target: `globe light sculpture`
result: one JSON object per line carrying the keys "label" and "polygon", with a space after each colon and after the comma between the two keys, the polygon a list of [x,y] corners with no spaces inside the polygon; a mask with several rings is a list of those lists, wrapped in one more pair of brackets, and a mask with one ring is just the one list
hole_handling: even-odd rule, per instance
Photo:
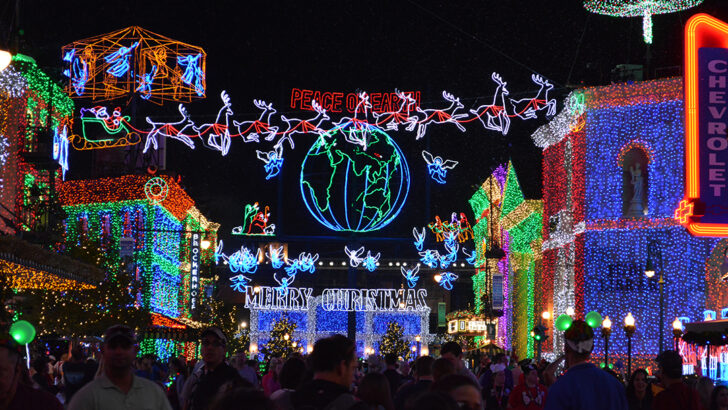
{"label": "globe light sculpture", "polygon": [[704,0],[585,0],[584,7],[589,11],[594,13],[616,17],[643,17],[643,39],[646,44],[652,44],[652,15],[672,13],[688,9],[699,5]]}
{"label": "globe light sculpture", "polygon": [[380,128],[361,122],[349,121],[320,135],[309,150],[301,165],[300,186],[303,200],[311,215],[321,224],[334,231],[369,232],[383,228],[396,218],[406,201],[410,185],[410,174],[406,160],[399,146]]}

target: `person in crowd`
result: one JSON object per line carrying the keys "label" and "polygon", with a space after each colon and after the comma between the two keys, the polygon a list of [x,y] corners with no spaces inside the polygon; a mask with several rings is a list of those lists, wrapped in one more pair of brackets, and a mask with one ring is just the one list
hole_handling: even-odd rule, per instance
{"label": "person in crowd", "polygon": [[28,376],[26,367],[23,359],[24,347],[20,345],[7,333],[2,333],[0,337],[0,409],[11,410],[63,410],[61,403],[49,392],[33,388]]}
{"label": "person in crowd", "polygon": [[241,379],[241,382],[247,387],[236,387],[220,395],[207,409],[212,410],[277,410],[272,401],[265,397],[264,393],[257,389],[251,387],[248,381]]}
{"label": "person in crowd", "polygon": [[594,345],[594,335],[593,330],[584,320],[576,319],[564,333],[565,347],[565,357],[568,370],[551,386],[546,399],[545,409],[552,410],[572,409],[609,410],[626,410],[628,406],[624,388],[618,380],[589,362]]}
{"label": "person in crowd", "polygon": [[259,382],[256,369],[257,365],[254,368],[249,365],[256,362],[247,359],[244,352],[238,352],[233,362],[240,376],[245,380],[252,384],[256,389],[259,385]]}
{"label": "person in crowd", "polygon": [[281,369],[279,379],[281,387],[280,389],[271,394],[270,398],[279,410],[286,410],[293,409],[291,398],[292,393],[302,385],[306,372],[306,365],[302,358],[294,356],[288,359],[283,365]]}
{"label": "person in crowd", "polygon": [[480,386],[479,381],[471,371],[465,367],[464,361],[462,360],[463,354],[461,346],[455,341],[445,342],[441,347],[441,357],[447,359],[453,363],[457,374],[463,375],[472,379],[476,385]]}
{"label": "person in crowd", "polygon": [[394,406],[390,389],[390,381],[386,376],[380,373],[368,373],[360,381],[356,395],[366,406],[367,409],[387,410],[394,410]]}
{"label": "person in crowd", "polygon": [[460,410],[461,408],[455,400],[450,395],[439,392],[424,392],[408,404],[405,410]]}
{"label": "person in crowd", "polygon": [[706,376],[702,376],[697,380],[696,389],[700,397],[702,408],[706,410],[710,407],[710,401],[712,393],[714,386],[713,380]]}
{"label": "person in crowd", "polygon": [[702,409],[700,398],[696,390],[686,385],[682,380],[682,358],[675,350],[666,350],[657,356],[656,361],[658,365],[657,375],[665,390],[656,395],[653,401],[653,409],[668,410],[672,409],[693,410]]}
{"label": "person in crowd", "polygon": [[[478,367],[476,372],[476,376],[480,381],[483,374],[487,371],[489,371],[489,368],[492,363],[491,357],[488,355],[482,355],[480,358]],[[483,386],[482,382],[481,381],[481,386]]]}
{"label": "person in crowd", "polygon": [[635,370],[630,376],[626,391],[629,408],[631,410],[650,410],[652,407],[653,393],[647,380],[648,374],[646,370],[641,368]]}
{"label": "person in crowd", "polygon": [[282,358],[275,357],[270,360],[268,368],[268,372],[263,376],[261,384],[262,384],[264,393],[266,397],[270,397],[272,393],[280,389],[279,379],[279,375],[283,362]]}
{"label": "person in crowd", "polygon": [[104,334],[101,352],[103,357],[104,369],[103,373],[76,392],[68,407],[69,410],[109,410],[133,408],[139,408],[161,410],[171,410],[170,404],[161,388],[156,384],[146,379],[135,375],[133,367],[134,359],[138,351],[136,336],[130,328],[120,325],[115,325],[106,330]]}
{"label": "person in crowd", "polygon": [[70,403],[75,393],[93,379],[97,369],[86,363],[86,355],[81,346],[76,346],[71,351],[71,357],[64,363],[62,368],[63,372],[63,378],[64,394],[66,397],[66,403]]}
{"label": "person in crowd", "polygon": [[188,369],[178,358],[172,358],[169,362],[169,380],[167,390],[167,396],[173,409],[174,410],[181,410],[181,399],[180,399],[185,382],[188,376]]}
{"label": "person in crowd", "polygon": [[389,389],[392,395],[396,393],[402,381],[402,375],[397,371],[398,365],[398,358],[396,354],[390,353],[385,355],[384,360],[385,358],[386,368],[382,374],[385,376],[389,383]]}
{"label": "person in crowd", "polygon": [[[417,396],[427,391],[433,382],[433,366],[435,359],[430,356],[421,356],[415,361],[414,381],[402,386],[395,395],[394,405],[397,410],[403,410],[409,402],[413,401]],[[454,366],[453,371],[454,374]]]}
{"label": "person in crowd", "polygon": [[92,380],[97,370],[95,366],[86,363],[86,356],[82,346],[76,346],[72,349],[70,359],[62,365],[64,391],[66,403],[70,403],[73,396],[77,391]]}
{"label": "person in crowd", "polygon": [[[410,362],[405,360],[400,363],[399,371],[401,376],[400,387],[405,384],[414,381],[413,372],[414,371],[413,366],[414,362]],[[395,393],[397,392],[393,392],[393,394]]]}
{"label": "person in crowd", "polygon": [[145,354],[139,361],[139,367],[135,374],[140,377],[143,377],[154,382],[161,382],[161,369],[155,364],[156,360],[155,355],[151,354]]}
{"label": "person in crowd", "polygon": [[186,381],[182,394],[182,408],[186,410],[202,410],[207,408],[221,389],[225,389],[230,384],[241,379],[239,373],[225,362],[225,352],[227,341],[225,334],[217,327],[209,327],[202,330],[200,336],[202,364]]}
{"label": "person in crowd", "polygon": [[336,335],[318,340],[315,344],[310,359],[313,371],[313,380],[300,387],[291,397],[295,409],[340,409],[345,409],[355,404],[355,398],[350,390],[358,364],[354,342],[342,335]]}
{"label": "person in crowd", "polygon": [[539,383],[539,373],[535,363],[530,361],[524,361],[520,367],[523,375],[522,382],[517,385],[510,394],[509,401],[510,408],[516,410],[539,410],[544,408],[547,394],[546,387]]}
{"label": "person in crowd", "polygon": [[68,361],[69,355],[68,353],[64,353],[60,356],[60,360],[57,360],[54,366],[53,372],[54,376],[54,381],[56,385],[63,386],[63,372],[62,367],[64,363]]}
{"label": "person in crowd", "polygon": [[507,409],[509,397],[511,390],[505,386],[506,378],[505,376],[506,366],[502,363],[491,364],[492,384],[489,390],[484,389],[483,394],[486,404],[486,408],[490,409],[503,410]]}
{"label": "person in crowd", "polygon": [[445,393],[451,396],[462,409],[471,410],[480,410],[484,409],[484,404],[479,385],[471,378],[467,376],[458,374],[451,374],[433,383],[431,387],[431,391]]}
{"label": "person in crowd", "polygon": [[706,410],[728,410],[728,387],[721,385],[716,387],[712,390],[709,407],[706,407]]}
{"label": "person in crowd", "polygon": [[32,368],[35,370],[35,374],[31,377],[34,383],[41,389],[55,395],[59,390],[57,386],[53,383],[53,379],[50,374],[49,359],[43,355],[34,360]]}
{"label": "person in crowd", "polygon": [[449,360],[445,358],[439,358],[434,361],[432,367],[433,381],[436,382],[448,375],[452,374],[456,374],[456,369],[455,365]]}
{"label": "person in crowd", "polygon": [[504,369],[505,384],[504,384],[507,389],[512,390],[514,385],[513,380],[514,380],[513,373],[508,366],[509,356],[504,353],[497,353],[493,358],[490,367],[483,371],[479,379],[479,384],[483,387],[484,391],[489,391],[492,386],[492,366],[498,364],[502,364]]}

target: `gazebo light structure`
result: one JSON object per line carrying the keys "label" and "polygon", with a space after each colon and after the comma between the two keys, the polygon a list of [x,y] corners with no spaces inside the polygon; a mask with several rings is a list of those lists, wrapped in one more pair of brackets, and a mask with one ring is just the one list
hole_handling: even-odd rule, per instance
{"label": "gazebo light structure", "polygon": [[587,10],[594,13],[617,17],[643,17],[643,36],[645,43],[652,44],[652,15],[672,13],[688,9],[699,5],[704,0],[585,0],[584,5]]}

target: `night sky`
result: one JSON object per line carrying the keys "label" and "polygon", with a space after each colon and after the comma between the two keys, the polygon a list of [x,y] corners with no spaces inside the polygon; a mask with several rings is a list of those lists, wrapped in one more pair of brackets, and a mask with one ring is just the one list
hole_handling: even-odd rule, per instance
{"label": "night sky", "polygon": [[[309,115],[289,108],[291,88],[345,92],[392,92],[395,88],[421,91],[424,108],[447,107],[440,94],[444,89],[460,98],[467,110],[491,100],[495,87],[490,74],[497,71],[507,81],[512,98],[526,98],[538,90],[530,75],[537,72],[556,86],[551,95],[560,101],[573,87],[610,84],[610,70],[618,64],[644,64],[646,52],[640,18],[616,18],[587,13],[579,1],[498,1],[418,2],[412,1],[234,2],[230,1],[200,2],[178,1],[57,2],[21,0],[19,27],[24,30],[19,51],[35,58],[40,66],[60,78],[61,47],[74,41],[135,25],[177,40],[203,47],[207,53],[207,99],[185,104],[189,113],[198,123],[214,117],[220,105],[219,92],[228,90],[237,121],[258,117],[253,98],[272,102],[280,115],[305,117]],[[424,226],[438,214],[445,216],[454,211],[464,211],[473,218],[467,199],[499,163],[512,159],[527,198],[541,198],[541,151],[531,143],[530,133],[547,122],[542,112],[537,120],[513,120],[509,134],[504,137],[473,122],[463,134],[450,124],[431,126],[427,137],[417,142],[413,133],[391,133],[406,155],[412,175],[410,195],[400,217],[383,230],[362,236],[411,238],[412,226]],[[221,236],[227,239],[231,228],[242,223],[242,206],[256,201],[269,206],[280,233],[297,236],[334,234],[320,226],[303,207],[298,182],[301,161],[315,137],[299,135],[294,152],[288,151],[281,178],[267,181],[261,163],[255,157],[256,146],[234,139],[227,158],[201,148],[192,151],[176,141],[168,142],[168,173],[181,175],[183,184],[208,218],[222,223]],[[684,12],[654,17],[654,43],[651,48],[651,76],[681,75],[683,23],[694,13],[703,12],[728,20],[728,7],[724,0],[706,0],[701,6]],[[449,173],[447,185],[430,183],[420,153],[424,149],[461,163]],[[162,106],[141,102],[140,117],[174,118],[176,103]],[[0,46],[8,49],[8,28],[14,26],[12,3],[0,8]],[[72,151],[70,178],[88,177],[88,157]],[[92,105],[90,101],[77,100],[77,107]]]}

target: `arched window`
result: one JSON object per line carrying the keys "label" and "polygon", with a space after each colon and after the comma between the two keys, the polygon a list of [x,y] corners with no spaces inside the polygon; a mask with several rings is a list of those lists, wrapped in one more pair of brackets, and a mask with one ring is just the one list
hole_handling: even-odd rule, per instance
{"label": "arched window", "polygon": [[620,154],[619,162],[622,167],[622,213],[623,217],[644,217],[648,215],[648,193],[649,179],[648,170],[649,158],[648,154],[642,146],[629,144],[632,145],[624,148]]}

